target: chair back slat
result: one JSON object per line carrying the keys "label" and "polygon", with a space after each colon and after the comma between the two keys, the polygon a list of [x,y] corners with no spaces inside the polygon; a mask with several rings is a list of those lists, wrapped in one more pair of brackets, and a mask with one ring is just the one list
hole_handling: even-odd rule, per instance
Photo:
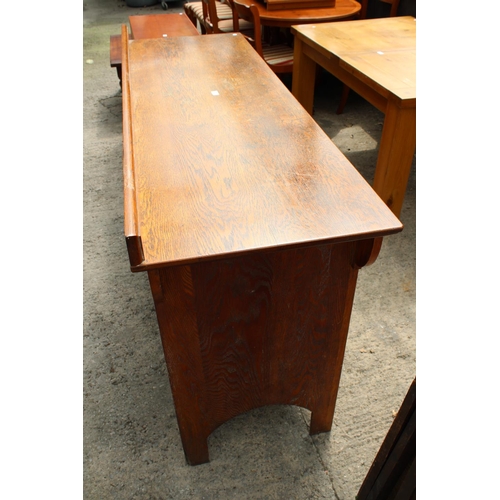
{"label": "chair back slat", "polygon": [[236,20],[237,31],[241,31],[239,25],[239,20],[242,19],[253,24],[253,35],[250,41],[259,55],[264,59],[262,47],[262,36],[260,20],[260,16],[257,7],[253,4],[249,5],[241,3],[237,0],[231,0],[234,8],[234,17]]}

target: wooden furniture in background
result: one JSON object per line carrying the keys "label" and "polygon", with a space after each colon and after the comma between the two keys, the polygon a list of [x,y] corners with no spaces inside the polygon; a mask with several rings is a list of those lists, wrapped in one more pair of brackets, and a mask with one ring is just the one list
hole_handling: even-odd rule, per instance
{"label": "wooden furniture in background", "polygon": [[240,33],[130,41],[123,26],[123,138],[125,238],[132,272],[147,271],[154,302],[183,446],[188,464],[199,464],[209,461],[207,439],[211,432],[232,417],[263,405],[292,404],[311,409],[310,434],[331,430],[358,270],[366,264],[376,238],[399,232],[403,226]]}
{"label": "wooden furniture in background", "polygon": [[395,17],[397,14],[398,9],[400,1],[401,0],[379,0],[383,2],[391,5],[390,16],[391,17]]}
{"label": "wooden furniture in background", "polygon": [[[137,39],[142,39],[181,36],[199,36],[200,34],[189,19],[183,12],[179,14],[167,14],[135,16],[129,16],[129,22],[132,33],[132,38]],[[116,68],[121,87],[122,85],[122,48],[121,35],[112,35],[110,38],[110,66]]]}
{"label": "wooden furniture in background", "polygon": [[303,8],[316,8],[331,7],[335,7],[336,0],[263,0],[268,10],[298,9]]}
{"label": "wooden furniture in background", "polygon": [[[399,8],[400,0],[358,0],[362,7],[359,15],[359,19],[366,19],[368,16],[368,4],[372,5],[372,2],[376,1],[384,3],[391,5],[391,8],[389,12],[389,17],[395,17]],[[386,16],[382,16],[370,16],[373,17],[388,17]]]}
{"label": "wooden furniture in background", "polygon": [[[201,1],[190,2],[186,2],[183,6],[185,12],[195,27],[199,27],[202,34],[207,34],[206,18],[208,15],[204,2],[200,0]],[[214,4],[217,11],[217,18],[220,20],[232,20],[233,16],[233,11],[231,6],[227,2],[223,2],[219,0],[215,0]]]}
{"label": "wooden furniture in background", "polygon": [[121,35],[111,35],[110,38],[110,65],[112,68],[116,68],[118,77],[119,78],[120,86],[122,86],[122,54],[121,39]]}
{"label": "wooden furniture in background", "polygon": [[416,379],[414,379],[400,408],[363,482],[355,500],[385,500],[389,499],[400,500],[415,500],[416,496]]}
{"label": "wooden furniture in background", "polygon": [[294,67],[292,89],[293,94],[309,113],[313,112],[314,89],[317,64],[323,67],[385,114],[384,123],[373,184],[374,189],[398,217],[401,211],[416,144],[416,79],[415,18],[407,16],[390,18],[363,20],[296,26],[291,29],[295,36],[294,55]]}
{"label": "wooden furniture in background", "polygon": [[173,14],[164,14],[142,15],[129,16],[129,21],[131,32],[132,39],[149,39],[166,37],[185,36],[196,36],[200,34],[185,13],[177,13]]}
{"label": "wooden furniture in background", "polygon": [[[342,114],[348,99],[350,88],[344,83],[339,104],[336,113],[338,114]],[[399,4],[399,0],[378,0],[391,5],[390,17],[394,17],[397,15],[397,11]],[[367,15],[368,0],[360,0],[362,7],[360,13],[360,19],[365,19]]]}
{"label": "wooden furniture in background", "polygon": [[[253,26],[253,30],[249,34],[251,43],[257,52],[275,73],[280,74],[293,72],[293,48],[285,43],[273,43],[272,45],[263,40],[261,29],[261,24],[258,10],[255,5],[248,5],[240,2],[240,0],[233,0],[236,13],[235,18],[240,25],[243,19],[248,22]],[[236,31],[239,31],[239,25]]]}
{"label": "wooden furniture in background", "polygon": [[203,15],[207,34],[239,32],[251,34],[253,33],[254,28],[252,23],[245,20],[241,20],[238,22],[237,16],[234,15],[234,4],[232,0],[227,0],[227,5],[230,7],[233,14],[231,19],[225,19],[219,18],[217,8],[217,0],[201,0],[204,5]]}
{"label": "wooden furniture in background", "polygon": [[206,34],[214,34],[226,32],[234,32],[234,22],[233,17],[234,13],[232,5],[227,2],[225,3],[231,10],[231,18],[226,18],[224,11],[223,17],[219,17],[217,6],[218,4],[218,0],[202,0],[202,7],[203,25],[205,26]]}
{"label": "wooden furniture in background", "polygon": [[330,22],[355,18],[361,9],[361,5],[355,0],[336,0],[335,7],[309,8],[279,9],[281,10],[268,10],[263,2],[258,0],[240,0],[240,3],[244,3],[249,6],[253,4],[257,7],[262,26],[288,28],[294,25]]}

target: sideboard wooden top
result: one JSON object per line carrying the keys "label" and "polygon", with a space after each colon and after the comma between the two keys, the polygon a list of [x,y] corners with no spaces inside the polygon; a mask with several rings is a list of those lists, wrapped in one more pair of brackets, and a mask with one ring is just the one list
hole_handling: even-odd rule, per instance
{"label": "sideboard wooden top", "polygon": [[[128,81],[124,89],[128,102],[124,109],[124,141],[130,141],[130,159],[125,166],[125,219],[134,221],[138,235],[125,235],[137,239],[142,243],[143,260],[131,269],[140,270],[230,256],[266,249],[276,249],[384,236],[402,230],[402,225],[368,184],[240,34],[222,34],[199,37],[183,37],[167,39],[134,40],[129,42]],[[130,136],[125,137],[130,119]]]}

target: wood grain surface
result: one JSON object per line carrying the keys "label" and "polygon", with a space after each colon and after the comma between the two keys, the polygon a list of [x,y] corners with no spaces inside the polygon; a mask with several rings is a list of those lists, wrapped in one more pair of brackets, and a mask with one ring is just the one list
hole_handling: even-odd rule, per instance
{"label": "wood grain surface", "polygon": [[132,150],[139,230],[144,256],[143,262],[132,267],[136,271],[218,258],[266,249],[285,248],[382,236],[400,231],[403,227],[366,182],[241,35],[223,34],[214,36],[130,41],[129,46],[129,68]]}
{"label": "wood grain surface", "polygon": [[396,97],[408,107],[415,104],[416,96],[416,19],[409,16],[391,18],[361,20],[338,23],[324,23],[316,25],[297,26],[293,30],[295,37],[306,42],[308,46],[323,54],[328,58],[335,57],[343,69],[368,85],[384,98]]}
{"label": "wood grain surface", "polygon": [[357,16],[361,9],[361,4],[355,0],[335,0],[335,5],[328,7],[316,7],[310,8],[306,7],[298,8],[276,9],[270,8],[263,1],[253,0],[244,0],[248,5],[255,4],[258,8],[262,26],[272,26],[276,27],[289,28],[293,25],[316,23],[330,22],[349,19]]}
{"label": "wood grain surface", "polygon": [[129,16],[129,21],[131,30],[132,38],[137,39],[144,39],[183,36],[198,36],[200,34],[188,17],[183,13],[177,13],[173,14],[163,14],[139,15]]}
{"label": "wood grain surface", "polygon": [[123,172],[124,194],[124,230],[126,241],[127,249],[131,266],[139,265],[144,259],[138,214],[135,165],[134,164],[134,154],[133,149],[131,105],[130,98],[129,63],[129,36],[127,27],[122,24],[121,33],[122,59],[122,70],[123,74],[122,85],[122,105],[123,127]]}
{"label": "wood grain surface", "polygon": [[240,257],[148,271],[157,313],[183,445],[188,462],[194,465],[208,461],[207,438],[214,429],[231,418],[257,407],[274,404],[293,404],[312,410],[310,434],[329,431],[332,423],[358,270],[353,266],[358,242],[347,243],[255,254]]}
{"label": "wood grain surface", "polygon": [[293,94],[309,113],[313,113],[315,78],[318,65],[324,68],[385,114],[384,126],[379,146],[379,153],[372,186],[397,217],[401,211],[416,144],[416,21],[412,16],[399,17],[351,21],[292,27],[294,39],[294,67],[292,89]]}

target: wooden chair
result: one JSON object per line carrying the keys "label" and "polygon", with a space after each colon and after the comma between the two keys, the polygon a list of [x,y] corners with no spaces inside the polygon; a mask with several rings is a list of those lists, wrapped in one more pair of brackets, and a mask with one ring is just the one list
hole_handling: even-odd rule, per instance
{"label": "wooden chair", "polygon": [[239,31],[245,34],[253,33],[253,27],[252,23],[244,20],[239,23],[234,13],[234,5],[233,0],[226,0],[227,4],[231,10],[231,18],[221,18],[218,13],[217,6],[217,0],[202,0],[203,6],[203,10],[204,22],[207,34],[235,32]]}
{"label": "wooden chair", "polygon": [[283,43],[269,44],[263,40],[259,13],[257,7],[253,4],[249,6],[241,3],[237,0],[232,0],[234,5],[235,16],[237,24],[241,25],[242,19],[253,24],[253,34],[249,35],[243,33],[258,53],[275,73],[280,74],[293,72],[293,48],[288,45]]}
{"label": "wooden chair", "polygon": [[395,17],[397,14],[398,9],[400,1],[401,0],[379,0],[381,1],[388,4],[391,4],[391,8],[390,12],[389,17]]}
{"label": "wooden chair", "polygon": [[[400,0],[377,0],[379,1],[391,5],[391,9],[388,17],[396,17],[399,6]],[[368,14],[368,6],[369,0],[357,0],[361,5],[361,9],[359,13],[359,19],[366,19]]]}
{"label": "wooden chair", "polygon": [[[200,1],[190,2],[184,3],[184,11],[189,18],[196,27],[200,26],[201,34],[207,34],[207,28],[205,22],[207,16],[204,2],[200,0]],[[218,0],[214,0],[214,3],[217,15],[217,19],[222,20],[233,20],[233,10],[230,4]]]}
{"label": "wooden chair", "polygon": [[[342,114],[348,98],[350,92],[350,88],[345,84],[343,85],[342,94],[340,100],[339,105],[337,109],[336,114]],[[387,4],[391,4],[391,8],[390,12],[389,17],[395,17],[399,6],[400,0],[378,0]],[[362,5],[359,15],[359,19],[366,19],[367,15],[368,5],[368,0],[357,0]]]}

